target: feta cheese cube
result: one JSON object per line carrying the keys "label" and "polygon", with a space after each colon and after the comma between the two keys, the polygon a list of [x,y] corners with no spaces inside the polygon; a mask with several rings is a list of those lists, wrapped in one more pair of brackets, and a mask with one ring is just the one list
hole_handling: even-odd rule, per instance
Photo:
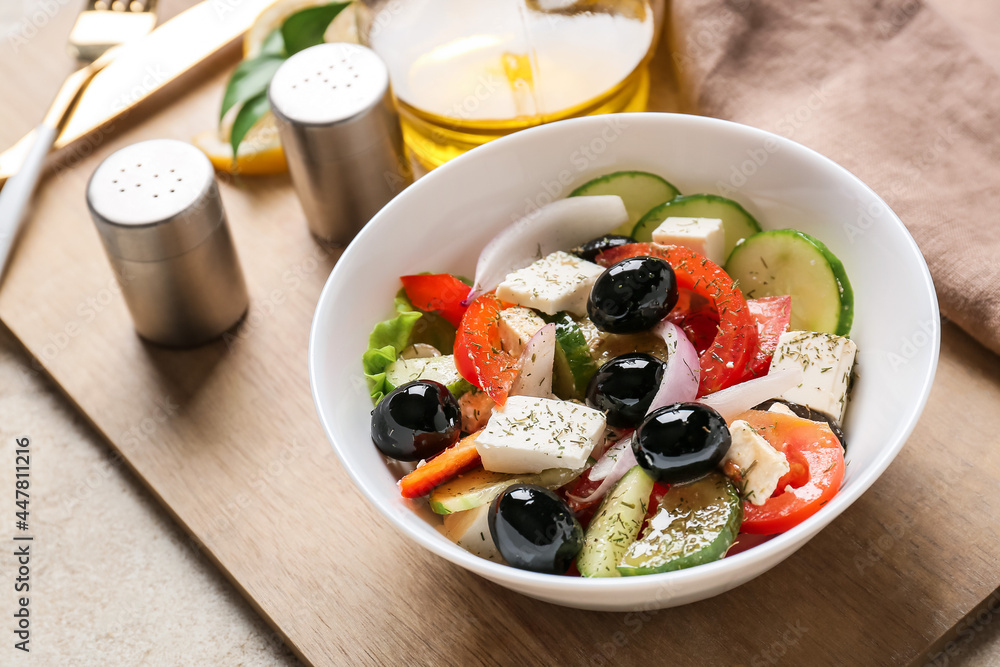
{"label": "feta cheese cube", "polygon": [[503,349],[516,357],[520,355],[524,347],[534,334],[546,324],[534,311],[523,307],[515,307],[502,310],[500,314],[500,334]]}
{"label": "feta cheese cube", "polygon": [[846,405],[848,387],[857,351],[856,344],[848,338],[826,333],[803,331],[790,331],[781,335],[770,365],[770,371],[799,367],[803,370],[803,380],[801,384],[786,391],[777,397],[821,411],[835,418],[838,423],[842,421]]}
{"label": "feta cheese cube", "polygon": [[502,563],[503,559],[496,547],[489,529],[488,518],[490,502],[473,509],[453,513],[445,515],[443,519],[442,533],[449,539],[473,554],[489,560]]}
{"label": "feta cheese cube", "polygon": [[794,417],[799,417],[785,404],[776,402],[767,410],[770,412],[781,414]]}
{"label": "feta cheese cube", "polygon": [[725,233],[722,220],[711,218],[668,217],[652,232],[652,238],[655,243],[670,245],[677,245],[689,248],[705,256],[711,261],[722,266],[726,259],[724,255],[725,245]]}
{"label": "feta cheese cube", "polygon": [[724,471],[727,463],[731,462],[738,467],[740,479],[737,484],[743,496],[751,503],[757,505],[763,504],[774,492],[781,477],[789,472],[790,467],[784,454],[773,447],[744,420],[735,420],[729,428],[732,439],[732,443],[722,463]]}
{"label": "feta cheese cube", "polygon": [[563,311],[579,316],[587,315],[587,303],[592,286],[604,269],[598,265],[558,250],[524,268],[508,274],[497,288],[497,295],[501,300],[538,310],[550,315]]}
{"label": "feta cheese cube", "polygon": [[578,469],[583,467],[595,446],[601,441],[606,424],[605,415],[598,410],[573,402],[526,396],[510,396],[502,408],[495,408],[486,427],[476,439],[476,446],[484,467],[487,471],[510,473],[535,473],[554,468]]}

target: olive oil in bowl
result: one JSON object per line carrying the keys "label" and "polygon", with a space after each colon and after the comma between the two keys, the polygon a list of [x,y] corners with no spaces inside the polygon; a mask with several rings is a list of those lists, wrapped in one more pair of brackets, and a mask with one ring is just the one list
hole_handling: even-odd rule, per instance
{"label": "olive oil in bowl", "polygon": [[517,130],[562,119],[593,114],[645,110],[649,86],[648,62],[656,43],[662,0],[608,0],[565,3],[558,0],[390,0],[368,3],[361,15],[361,33],[388,65],[407,146],[424,168],[431,169],[474,147]]}

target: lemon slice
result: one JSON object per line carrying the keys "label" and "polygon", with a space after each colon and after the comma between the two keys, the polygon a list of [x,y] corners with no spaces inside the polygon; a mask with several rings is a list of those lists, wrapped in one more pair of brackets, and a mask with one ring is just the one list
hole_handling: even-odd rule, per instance
{"label": "lemon slice", "polygon": [[250,130],[241,144],[235,162],[229,139],[231,125],[227,125],[217,131],[207,130],[200,133],[193,138],[192,143],[205,153],[215,168],[222,172],[245,175],[268,175],[282,173],[288,170],[284,153],[280,144],[273,114],[268,113]]}
{"label": "lemon slice", "polygon": [[[268,113],[251,128],[241,144],[235,161],[230,143],[232,121],[235,116],[235,109],[227,114],[227,118],[218,131],[206,130],[192,138],[192,143],[206,154],[216,169],[223,172],[246,175],[266,175],[287,172],[287,164],[279,139],[273,114]],[[262,12],[245,35],[243,45],[244,58],[249,59],[259,56],[266,38],[291,15],[306,8],[323,4],[329,0],[279,0]],[[359,42],[354,4],[340,12],[324,34],[325,42]]]}
{"label": "lemon slice", "polygon": [[[279,0],[260,14],[244,38],[243,47],[244,59],[250,59],[258,56],[266,39],[274,30],[279,29],[286,18],[295,13],[309,7],[325,4],[329,0]],[[337,15],[324,34],[324,42],[344,42],[359,43],[354,5],[352,4]]]}

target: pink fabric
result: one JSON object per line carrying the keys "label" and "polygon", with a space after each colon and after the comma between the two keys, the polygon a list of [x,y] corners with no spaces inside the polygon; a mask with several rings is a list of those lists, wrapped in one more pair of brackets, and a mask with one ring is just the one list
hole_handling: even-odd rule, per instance
{"label": "pink fabric", "polygon": [[834,159],[860,177],[882,196],[908,227],[925,255],[936,285],[943,313],[994,351],[1000,352],[1000,75],[933,9],[918,1],[882,2],[851,0],[673,0],[670,47],[687,108],[695,112],[738,121],[790,137]]}

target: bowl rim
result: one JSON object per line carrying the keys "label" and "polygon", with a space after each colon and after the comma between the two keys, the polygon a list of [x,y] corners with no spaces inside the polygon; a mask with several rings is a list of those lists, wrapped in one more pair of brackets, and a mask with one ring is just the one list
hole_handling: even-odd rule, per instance
{"label": "bowl rim", "polygon": [[745,124],[710,117],[678,113],[641,112],[588,116],[564,120],[520,131],[475,148],[438,167],[396,196],[374,216],[344,251],[329,275],[315,307],[308,344],[308,359],[310,386],[315,408],[327,439],[354,483],[367,499],[406,536],[433,553],[489,579],[527,589],[582,593],[607,589],[626,591],[655,588],[658,584],[696,585],[731,570],[736,578],[741,571],[779,556],[772,566],[790,555],[841,514],[873,485],[896,457],[912,433],[927,402],[939,362],[941,327],[936,325],[930,344],[930,363],[920,382],[918,398],[904,414],[905,426],[896,430],[891,441],[881,448],[872,464],[860,472],[846,492],[842,490],[821,510],[787,532],[776,535],[764,543],[729,557],[687,569],[630,577],[589,578],[537,573],[483,559],[446,540],[429,539],[407,520],[383,505],[369,488],[363,475],[342,452],[323,409],[317,381],[316,351],[319,344],[320,316],[337,283],[347,274],[345,258],[359,245],[358,241],[378,234],[381,221],[391,214],[391,210],[405,204],[421,183],[447,179],[452,172],[463,168],[469,159],[485,159],[518,144],[531,142],[536,135],[561,127],[609,122],[609,116],[627,116],[629,124],[675,122],[731,131],[747,132],[760,140],[777,142],[782,149],[800,153],[810,160],[818,161],[839,172],[856,187],[869,193],[889,211],[886,222],[902,232],[907,251],[918,260],[922,281],[919,285],[921,298],[928,298],[933,320],[940,322],[939,304],[930,271],[914,239],[898,216],[873,189],[846,168],[818,152],[789,138]]}

